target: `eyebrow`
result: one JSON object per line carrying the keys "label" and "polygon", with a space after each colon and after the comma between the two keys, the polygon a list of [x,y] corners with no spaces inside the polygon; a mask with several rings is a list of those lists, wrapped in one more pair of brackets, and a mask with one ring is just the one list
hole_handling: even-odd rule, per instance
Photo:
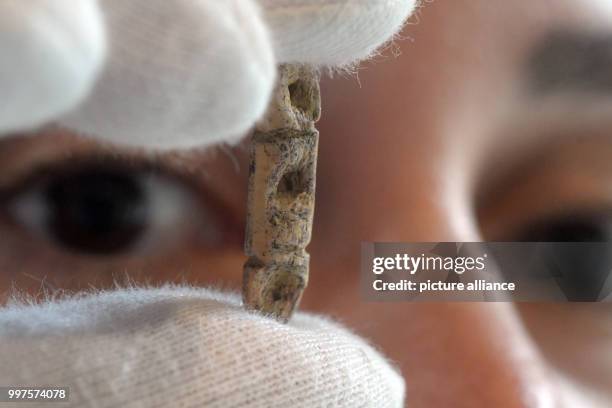
{"label": "eyebrow", "polygon": [[549,34],[536,46],[529,59],[527,70],[529,88],[534,94],[544,96],[552,93],[565,92],[585,92],[602,95],[612,95],[612,34],[599,32],[584,32],[560,30]]}

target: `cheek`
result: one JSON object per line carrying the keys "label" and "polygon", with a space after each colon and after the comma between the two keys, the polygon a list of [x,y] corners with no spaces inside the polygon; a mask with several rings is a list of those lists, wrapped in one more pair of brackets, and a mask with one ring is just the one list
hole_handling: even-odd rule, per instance
{"label": "cheek", "polygon": [[220,287],[236,291],[240,290],[242,277],[242,266],[244,259],[240,244],[215,249],[184,245],[171,251],[145,256],[125,256],[110,258],[97,258],[69,255],[64,252],[33,242],[31,237],[18,230],[6,230],[3,226],[3,237],[6,232],[2,245],[3,250],[0,255],[0,305],[16,292],[33,296],[43,296],[58,290],[70,293],[90,289],[111,289],[117,285],[162,285],[168,283],[187,283],[195,285]]}

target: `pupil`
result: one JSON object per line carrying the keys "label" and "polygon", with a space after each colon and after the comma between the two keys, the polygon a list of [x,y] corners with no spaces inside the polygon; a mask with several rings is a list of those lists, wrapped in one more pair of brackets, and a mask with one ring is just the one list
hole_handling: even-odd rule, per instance
{"label": "pupil", "polygon": [[145,229],[148,215],[147,210],[146,192],[136,177],[127,172],[91,168],[55,177],[43,191],[43,198],[48,209],[47,227],[51,234],[65,247],[80,252],[99,254],[112,254],[126,250],[136,243]]}

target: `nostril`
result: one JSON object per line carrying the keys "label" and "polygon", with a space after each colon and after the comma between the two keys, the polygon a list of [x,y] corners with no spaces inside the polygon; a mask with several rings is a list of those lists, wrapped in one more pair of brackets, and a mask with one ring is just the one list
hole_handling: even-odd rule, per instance
{"label": "nostril", "polygon": [[305,80],[300,78],[289,84],[288,89],[291,105],[296,110],[302,115],[309,120],[318,120],[320,113],[319,90],[318,84],[311,81]]}

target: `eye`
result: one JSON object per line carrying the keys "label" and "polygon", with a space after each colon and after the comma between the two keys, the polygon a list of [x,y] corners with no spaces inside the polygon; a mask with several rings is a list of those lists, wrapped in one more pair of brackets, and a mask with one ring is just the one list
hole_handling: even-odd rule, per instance
{"label": "eye", "polygon": [[542,260],[548,272],[555,274],[557,283],[569,301],[580,302],[592,302],[600,300],[609,294],[609,290],[605,287],[612,268],[612,217],[605,213],[581,214],[573,214],[569,213],[562,216],[551,217],[547,219],[529,222],[507,236],[505,240],[521,242],[555,243],[537,247],[538,259]]}
{"label": "eye", "polygon": [[539,258],[556,277],[560,286],[570,301],[595,301],[605,294],[603,290],[612,267],[612,192],[609,187],[612,180],[612,168],[609,160],[611,149],[608,139],[601,138],[568,142],[557,146],[550,146],[526,162],[519,163],[502,177],[497,177],[481,197],[479,212],[481,230],[486,241],[542,242],[556,244],[537,246]]}
{"label": "eye", "polygon": [[51,168],[23,182],[9,198],[8,203],[9,212],[14,221],[30,232],[45,239],[58,248],[80,254],[99,256],[124,254],[153,247],[157,249],[171,243],[175,237],[195,227],[209,239],[214,239],[215,223],[204,208],[198,204],[196,196],[188,184],[175,177],[153,169],[97,160],[90,163],[79,163],[57,169]]}
{"label": "eye", "polygon": [[95,253],[112,253],[131,247],[140,240],[147,228],[150,211],[150,192],[142,181],[141,177],[116,171],[91,168],[72,174],[60,175],[28,198],[35,201],[30,206],[41,208],[41,213],[39,217],[40,227],[61,244],[68,248],[79,251]]}
{"label": "eye", "polygon": [[569,215],[535,223],[526,227],[515,236],[516,241],[531,242],[553,242],[557,244],[543,247],[541,254],[548,266],[558,277],[557,282],[570,301],[598,301],[602,295],[607,295],[607,290],[604,286],[612,268],[612,253],[610,245],[612,234],[612,225],[611,218],[601,214],[581,215]]}

